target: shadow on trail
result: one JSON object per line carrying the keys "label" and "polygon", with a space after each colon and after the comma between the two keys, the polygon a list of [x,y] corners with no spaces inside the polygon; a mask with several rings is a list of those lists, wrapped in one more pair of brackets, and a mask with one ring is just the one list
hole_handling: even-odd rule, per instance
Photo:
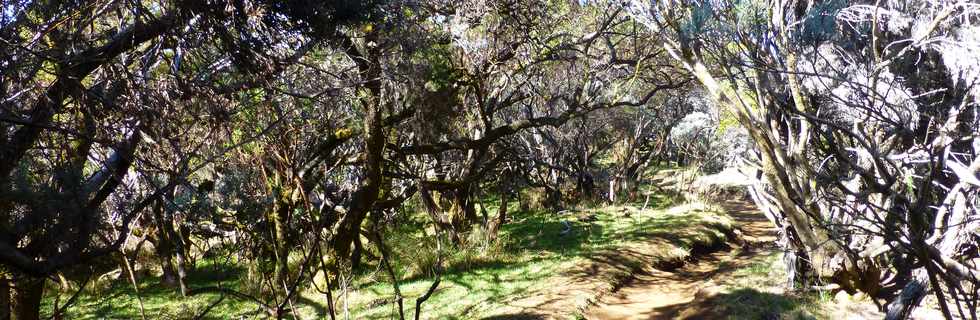
{"label": "shadow on trail", "polygon": [[500,315],[487,317],[485,317],[480,320],[533,320],[546,319],[544,316],[536,314],[528,313],[519,313],[515,314]]}
{"label": "shadow on trail", "polygon": [[604,297],[599,305],[587,311],[587,319],[726,319],[734,317],[740,319],[812,319],[796,312],[803,302],[796,297],[762,291],[739,285],[729,290],[723,290],[723,283],[731,283],[739,271],[759,263],[759,258],[771,254],[775,246],[776,235],[769,220],[749,203],[736,200],[718,201],[734,221],[741,234],[733,250],[709,250],[701,254],[693,254],[694,259],[682,263],[678,266],[659,266],[647,273],[638,274],[614,294]]}
{"label": "shadow on trail", "polygon": [[[778,294],[763,292],[748,288],[741,288],[728,293],[717,294],[709,297],[701,298],[691,302],[671,305],[651,310],[649,319],[727,319],[733,315],[748,316],[752,319],[784,319],[786,314],[791,312],[799,307],[799,303],[793,298]],[[816,319],[811,316],[797,315],[791,319]]]}

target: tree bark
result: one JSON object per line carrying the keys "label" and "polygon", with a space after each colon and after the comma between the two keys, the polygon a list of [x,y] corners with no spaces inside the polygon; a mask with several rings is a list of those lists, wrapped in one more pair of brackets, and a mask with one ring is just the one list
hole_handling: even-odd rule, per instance
{"label": "tree bark", "polygon": [[457,235],[463,234],[470,230],[473,224],[480,220],[476,213],[476,209],[468,187],[462,187],[447,191],[442,193],[444,199],[448,199],[450,211],[450,220],[452,228],[451,232]]}
{"label": "tree bark", "polygon": [[506,222],[509,199],[508,192],[501,192],[500,197],[501,201],[496,218],[490,222],[487,231],[488,240],[492,242],[496,240],[500,227]]}
{"label": "tree bark", "polygon": [[609,182],[608,195],[608,201],[611,203],[615,203],[617,200],[616,195],[617,191],[617,180],[616,178],[612,178]]}
{"label": "tree bark", "polygon": [[[377,201],[381,190],[385,140],[381,91],[381,67],[379,62],[380,48],[377,46],[365,48],[366,53],[358,50],[351,40],[347,38],[347,51],[356,63],[361,78],[365,83],[361,93],[360,101],[364,109],[363,132],[365,149],[364,154],[364,181],[360,188],[353,194],[349,211],[339,221],[334,231],[333,248],[338,259],[350,259],[351,248],[354,238],[360,236],[360,226]],[[364,37],[364,43],[378,43],[378,30],[367,33]]]}
{"label": "tree bark", "polygon": [[357,270],[361,267],[362,254],[364,253],[362,241],[360,235],[355,235],[352,240],[353,248],[351,252],[350,258],[351,268],[353,270]]}
{"label": "tree bark", "polygon": [[107,43],[80,51],[63,59],[56,80],[47,89],[42,98],[37,99],[29,113],[31,117],[29,121],[32,125],[24,126],[14,132],[10,139],[6,140],[0,148],[0,186],[9,182],[10,174],[41,135],[42,131],[55,115],[63,111],[64,103],[71,95],[79,81],[85,79],[88,75],[107,62],[128,51],[167,32],[180,25],[192,16],[171,13],[146,23],[138,23],[119,30],[124,30]]}
{"label": "tree bark", "polygon": [[186,282],[187,272],[186,267],[186,260],[183,253],[178,249],[176,256],[176,260],[177,260],[175,265],[177,273],[177,278],[180,291],[183,296],[187,296],[189,292],[189,288]]}
{"label": "tree bark", "polygon": [[923,269],[920,269],[914,272],[913,280],[906,284],[899,294],[892,302],[888,304],[886,312],[885,320],[898,320],[907,319],[913,310],[927,293],[929,286],[929,281]]}
{"label": "tree bark", "polygon": [[453,227],[451,218],[442,212],[442,208],[438,205],[432,197],[432,194],[424,185],[419,193],[423,203],[423,206],[435,225],[438,235],[438,231],[444,231],[448,233],[450,240],[454,243],[461,243],[462,240]]}
{"label": "tree bark", "polygon": [[163,200],[159,200],[153,207],[153,217],[158,229],[154,236],[153,242],[156,255],[160,262],[162,271],[160,283],[168,287],[174,287],[178,285],[178,277],[176,269],[173,262],[173,244],[169,239],[169,235],[164,229],[164,209]]}
{"label": "tree bark", "polygon": [[5,274],[0,277],[0,320],[9,320],[11,316],[11,290],[10,286],[11,284],[10,280]]}
{"label": "tree bark", "polygon": [[577,188],[580,195],[585,198],[592,199],[595,194],[595,184],[593,176],[588,172],[586,168],[582,168],[576,175],[577,184]]}
{"label": "tree bark", "polygon": [[557,212],[562,209],[562,193],[560,189],[554,188],[546,187],[546,206],[551,209]]}
{"label": "tree bark", "polygon": [[25,276],[14,281],[14,286],[12,291],[11,304],[11,320],[40,320],[40,309],[43,293],[44,279]]}
{"label": "tree bark", "polygon": [[[273,277],[273,292],[278,292],[278,289],[285,285],[289,282],[288,271],[288,265],[289,251],[287,247],[287,238],[285,220],[289,210],[288,206],[280,199],[276,199],[272,211],[268,213],[268,218],[272,224],[272,245],[274,252],[274,257],[275,261]],[[276,194],[277,198],[283,196]]]}
{"label": "tree bark", "polygon": [[[758,114],[759,110],[755,110],[739,102],[743,101],[732,96],[732,90],[725,90],[710,72],[693,50],[685,44],[681,44],[679,49],[676,44],[668,43],[664,45],[668,52],[699,80],[717,105],[727,107],[736,116],[739,122],[749,133],[759,151],[763,172],[775,191],[774,196],[780,210],[787,219],[801,242],[797,244],[806,250],[813,271],[822,277],[831,277],[842,268],[830,265],[833,256],[840,250],[824,231],[812,225],[807,213],[818,214],[811,207],[803,205],[806,194],[802,184],[794,184],[794,181],[810,181],[812,177],[790,177],[789,174],[803,174],[807,172],[794,164],[800,159],[792,158],[782,149],[767,122]],[[797,152],[806,141],[796,141],[791,147],[791,152]],[[793,101],[800,103],[804,101]]]}
{"label": "tree bark", "polygon": [[[174,227],[174,215],[171,209],[164,207],[162,211],[162,217],[158,226],[165,235],[165,240],[171,246],[170,250],[173,258],[176,258],[176,263],[173,265],[176,271],[177,277],[177,282],[182,296],[187,296],[189,289],[186,283],[187,272],[186,267],[186,261],[184,245],[182,238],[176,231]],[[172,191],[165,196],[166,201],[173,201],[174,195]]]}

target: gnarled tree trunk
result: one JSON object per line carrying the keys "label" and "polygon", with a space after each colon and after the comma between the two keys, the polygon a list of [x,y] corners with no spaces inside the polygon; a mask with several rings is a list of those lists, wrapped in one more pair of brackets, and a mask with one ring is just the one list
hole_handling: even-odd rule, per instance
{"label": "gnarled tree trunk", "polygon": [[13,281],[13,284],[10,304],[11,306],[11,320],[40,320],[40,308],[43,295],[44,279],[23,276]]}
{"label": "gnarled tree trunk", "polygon": [[7,275],[0,275],[0,320],[9,320],[11,316],[11,282]]}

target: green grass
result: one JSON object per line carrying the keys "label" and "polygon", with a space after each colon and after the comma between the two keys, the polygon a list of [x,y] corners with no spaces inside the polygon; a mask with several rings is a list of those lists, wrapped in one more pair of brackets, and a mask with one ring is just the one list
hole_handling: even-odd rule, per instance
{"label": "green grass", "polygon": [[[138,297],[142,297],[144,307],[148,319],[191,319],[219,298],[214,294],[204,294],[183,298],[176,289],[161,285],[158,277],[146,277],[139,283],[141,295],[137,295],[128,277],[124,277],[114,280],[104,280],[103,285],[98,285],[86,288],[72,307],[68,309],[64,319],[141,319]],[[213,286],[218,285],[233,289],[241,289],[238,279],[243,270],[230,266],[202,262],[194,272],[190,273],[188,281],[193,287]],[[203,319],[220,319],[255,314],[259,311],[253,304],[229,298],[214,307]],[[42,303],[42,316],[53,313],[55,298],[51,292],[58,290],[49,284],[46,289],[46,296]],[[60,298],[61,303],[67,300],[72,293],[63,293]]]}
{"label": "green grass", "polygon": [[[513,301],[543,293],[573,277],[595,277],[613,283],[635,269],[660,260],[683,260],[693,248],[722,242],[731,223],[725,216],[703,206],[689,205],[671,209],[668,197],[658,197],[651,200],[647,210],[640,212],[636,204],[569,211],[565,216],[550,212],[515,212],[511,221],[503,226],[497,242],[493,244],[482,243],[479,235],[472,235],[468,246],[445,249],[445,268],[439,288],[423,306],[423,317],[429,319],[466,319],[499,316],[514,312]],[[433,231],[422,215],[401,222],[397,230],[386,230],[386,244],[390,246],[404,299],[406,315],[411,318],[416,300],[433,282],[432,265],[435,260]],[[397,317],[390,281],[381,268],[370,263],[353,275],[352,284],[347,291],[335,290],[336,309],[341,319],[347,312],[355,319],[388,319]],[[102,290],[84,292],[65,317],[73,319],[139,319],[140,315],[135,293],[127,278],[121,278]],[[145,277],[139,285],[148,319],[190,319],[219,298],[215,293],[183,298],[174,289],[161,286],[157,277]],[[220,284],[233,289],[242,289],[239,279],[245,272],[234,263],[202,264],[191,275],[191,288]],[[205,319],[260,318],[264,316],[254,304],[228,297],[210,311]],[[312,289],[301,294],[297,307],[304,318],[321,318],[326,316],[326,298]],[[581,266],[603,264],[613,266],[602,274],[583,274]],[[620,256],[619,249],[632,247],[641,248],[641,254]],[[44,300],[43,314],[50,314],[54,299],[53,293]],[[573,231],[563,235],[563,220],[569,221]],[[595,221],[578,221],[590,215]],[[649,245],[652,238],[663,245]],[[578,310],[568,310],[570,317]]]}
{"label": "green grass", "polygon": [[[437,292],[423,306],[423,315],[428,318],[459,319],[499,316],[500,312],[513,309],[510,305],[514,300],[545,293],[550,287],[576,276],[622,277],[622,275],[576,275],[577,269],[608,257],[619,248],[646,243],[652,238],[663,240],[672,245],[657,248],[647,256],[616,256],[623,259],[612,262],[626,271],[654,262],[648,259],[685,259],[694,246],[716,243],[724,239],[723,229],[731,228],[729,219],[721,215],[692,206],[671,212],[662,209],[639,212],[632,206],[613,206],[574,212],[571,216],[594,215],[595,222],[571,222],[572,232],[562,235],[562,220],[573,220],[568,216],[560,217],[552,213],[521,213],[515,216],[513,222],[504,226],[501,237],[506,242],[502,250],[467,268],[449,268]],[[398,316],[393,304],[376,304],[394,293],[391,284],[374,282],[359,288],[350,301],[354,306],[353,317],[360,319],[386,319]],[[430,277],[402,283],[401,290],[406,299],[406,314],[414,314],[414,299],[424,293],[431,283]],[[632,212],[628,217],[622,214],[622,209]],[[577,310],[569,310],[570,315]]]}
{"label": "green grass", "polygon": [[785,283],[786,275],[784,264],[780,261],[781,253],[775,252],[754,259],[751,263],[733,272],[729,282],[725,283],[723,291],[712,299],[719,309],[727,315],[727,319],[760,319],[765,318],[792,319],[828,319],[824,305],[833,302],[829,294],[823,293],[801,294],[787,294],[780,292]]}

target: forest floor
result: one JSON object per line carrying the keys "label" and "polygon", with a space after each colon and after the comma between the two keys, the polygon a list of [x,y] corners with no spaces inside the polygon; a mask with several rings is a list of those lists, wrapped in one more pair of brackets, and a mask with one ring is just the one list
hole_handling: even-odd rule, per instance
{"label": "forest floor", "polygon": [[721,203],[742,235],[731,248],[700,255],[696,260],[677,268],[648,268],[637,274],[630,283],[612,294],[606,295],[584,313],[586,319],[723,319],[727,318],[748,319],[810,319],[825,313],[820,309],[819,296],[786,296],[781,287],[779,270],[773,270],[773,266],[778,264],[778,249],[776,245],[776,234],[769,221],[751,205],[743,201],[730,200]]}
{"label": "forest floor", "polygon": [[[787,276],[774,227],[756,207],[746,200],[737,200],[732,197],[721,197],[729,199],[710,202],[722,206],[740,237],[731,240],[724,249],[693,256],[682,266],[664,268],[653,263],[632,276],[623,287],[603,296],[581,314],[580,318],[600,320],[658,319],[880,319],[884,317],[872,301],[862,294],[850,295],[845,292],[820,291],[803,293],[785,288]],[[937,319],[942,316],[927,300],[924,307],[917,308],[909,318],[916,320]],[[722,185],[740,180],[736,174],[728,173],[715,178]],[[661,177],[656,179],[663,184],[677,184],[676,180]]]}
{"label": "forest floor", "polygon": [[[422,306],[421,319],[839,319],[881,319],[881,315],[867,298],[821,292],[801,294],[783,289],[786,277],[774,233],[765,217],[745,200],[686,201],[657,186],[646,190],[650,198],[613,205],[585,206],[557,212],[512,210],[511,221],[504,225],[496,242],[480,242],[481,234],[473,233],[466,247],[448,248],[442,254],[441,284]],[[75,319],[140,319],[137,297],[142,296],[148,318],[190,319],[222,298],[209,294],[181,298],[173,288],[162,287],[156,275],[140,278],[140,296],[125,279],[105,281],[105,286],[86,289],[65,317]],[[438,260],[429,224],[423,214],[400,224],[387,235],[408,319],[415,315],[415,302],[434,282],[432,265]],[[338,319],[398,319],[398,311],[389,277],[377,265],[368,265],[363,271],[344,276],[345,288],[334,291]],[[204,261],[188,278],[192,287],[220,285],[245,291],[249,287],[240,280],[244,268]],[[228,300],[214,307],[205,319],[264,318],[250,301]],[[297,300],[297,319],[326,319],[327,302],[323,295],[309,288]],[[45,314],[49,314],[55,301],[68,299],[71,291],[45,298]]]}
{"label": "forest floor", "polygon": [[[434,295],[423,306],[422,319],[527,319],[580,318],[581,312],[596,302],[601,295],[615,291],[652,263],[663,268],[682,265],[695,254],[716,250],[734,236],[731,221],[721,208],[696,202],[681,205],[658,195],[647,208],[635,203],[568,210],[558,213],[516,213],[514,221],[505,225],[501,235],[505,244],[496,255],[470,257],[470,266],[448,269]],[[375,281],[360,287],[349,297],[352,318],[388,319],[398,314],[387,299],[392,294],[390,284]],[[412,316],[415,297],[420,296],[431,283],[431,277],[410,277],[401,283],[401,290],[406,299],[406,313]]]}
{"label": "forest floor", "polygon": [[[776,241],[776,234],[770,222],[748,202],[736,200],[721,201],[742,237],[728,249],[693,257],[691,262],[678,268],[647,268],[634,276],[629,283],[613,293],[605,295],[583,313],[582,318],[595,320],[660,319],[835,319],[847,320],[880,319],[885,317],[867,297],[859,294],[853,296],[843,292],[819,292],[803,293],[787,291],[785,285],[786,273]],[[941,315],[934,304],[927,301],[924,306],[916,309],[909,318],[915,320],[940,319]]]}

